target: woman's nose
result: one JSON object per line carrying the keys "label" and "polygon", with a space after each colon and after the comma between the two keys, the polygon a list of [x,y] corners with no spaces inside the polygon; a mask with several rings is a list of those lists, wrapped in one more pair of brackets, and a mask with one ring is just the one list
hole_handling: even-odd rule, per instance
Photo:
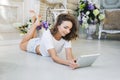
{"label": "woman's nose", "polygon": [[70,33],[70,30],[68,28],[67,33]]}

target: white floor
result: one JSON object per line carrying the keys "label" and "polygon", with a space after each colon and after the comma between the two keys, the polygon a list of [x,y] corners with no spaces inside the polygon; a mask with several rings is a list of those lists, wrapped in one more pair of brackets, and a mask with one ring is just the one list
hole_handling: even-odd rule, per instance
{"label": "white floor", "polygon": [[[73,41],[73,52],[76,58],[77,57],[80,55],[96,53],[100,53],[101,55],[95,62],[91,67],[81,68],[74,70],[71,69],[67,66],[58,64],[53,62],[51,58],[47,57],[38,56],[38,55],[30,53],[27,53],[20,50],[18,45],[20,41],[21,40],[9,40],[11,41],[6,40],[0,41],[0,80],[120,80],[120,58],[120,41],[116,41],[98,40],[83,40],[79,39],[75,41]],[[64,54],[64,51],[58,56],[65,57],[61,55]]]}

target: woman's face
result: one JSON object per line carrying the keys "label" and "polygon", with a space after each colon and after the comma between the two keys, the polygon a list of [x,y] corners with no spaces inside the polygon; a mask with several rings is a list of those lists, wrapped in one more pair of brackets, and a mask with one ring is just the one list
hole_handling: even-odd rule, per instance
{"label": "woman's face", "polygon": [[65,36],[71,32],[72,24],[72,22],[70,21],[63,21],[61,25],[58,26],[58,33],[62,36],[64,37]]}

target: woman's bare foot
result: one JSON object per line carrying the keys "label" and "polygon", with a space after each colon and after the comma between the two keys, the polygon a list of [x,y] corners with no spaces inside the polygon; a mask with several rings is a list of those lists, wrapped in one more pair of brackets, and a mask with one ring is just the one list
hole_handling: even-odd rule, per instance
{"label": "woman's bare foot", "polygon": [[36,14],[34,10],[30,10],[31,19],[32,23],[35,23],[37,16],[36,18]]}
{"label": "woman's bare foot", "polygon": [[41,24],[40,19],[41,21],[41,15],[39,15],[38,14],[37,19],[35,22],[36,26],[40,26]]}
{"label": "woman's bare foot", "polygon": [[34,10],[32,10],[29,11],[31,15],[32,18],[32,16],[36,16],[36,14]]}
{"label": "woman's bare foot", "polygon": [[33,24],[35,24],[37,29],[37,27],[42,27],[39,25],[41,25],[40,21],[41,19],[41,15],[37,15],[34,10],[30,10],[31,17],[32,23]]}

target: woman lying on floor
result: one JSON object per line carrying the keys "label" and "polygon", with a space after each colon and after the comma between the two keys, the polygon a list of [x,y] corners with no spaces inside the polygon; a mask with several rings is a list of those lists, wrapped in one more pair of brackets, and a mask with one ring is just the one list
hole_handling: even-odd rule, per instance
{"label": "woman lying on floor", "polygon": [[[58,63],[66,65],[72,68],[72,69],[76,69],[78,66],[75,62],[75,60],[72,54],[71,41],[72,40],[77,38],[78,37],[77,32],[77,25],[75,20],[73,16],[69,14],[60,14],[57,19],[56,23],[52,29],[48,29],[45,31],[44,32],[41,38],[36,37],[36,30],[37,26],[41,25],[40,21],[41,17],[42,16],[38,16],[37,19],[32,25],[31,29],[29,31],[22,40],[20,44],[20,48],[25,51],[35,53],[39,55],[46,56],[50,56],[53,60],[54,61]],[[61,52],[63,48],[65,48],[66,56],[66,60],[63,59],[58,56],[57,54]]]}

